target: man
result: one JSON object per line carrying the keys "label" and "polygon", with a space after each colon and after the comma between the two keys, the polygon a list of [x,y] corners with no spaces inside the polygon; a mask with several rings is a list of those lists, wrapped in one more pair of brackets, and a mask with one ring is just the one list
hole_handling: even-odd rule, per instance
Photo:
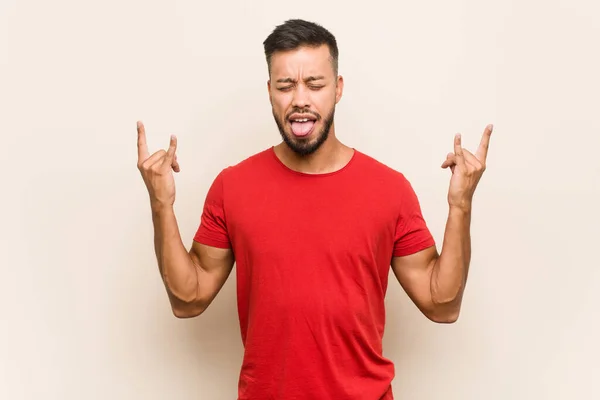
{"label": "man", "polygon": [[432,321],[450,324],[458,319],[470,260],[470,222],[473,193],[483,173],[491,129],[488,125],[476,155],[461,147],[460,135],[455,137],[454,150],[441,165],[452,170],[448,195],[449,213],[440,255],[422,215],[417,198],[405,176],[366,155],[341,143],[335,133],[334,110],[342,95],[344,82],[337,69],[338,49],[334,36],[318,24],[293,19],[277,27],[263,43],[269,72],[268,89],[273,115],[283,141],[219,172],[207,194],[199,227],[189,251],[183,246],[173,209],[175,190],[172,171],[181,171],[176,156],[176,138],[172,136],[169,148],[149,155],[143,125],[138,121],[139,168],[149,192],[155,232],[155,248],[159,267],[175,316],[182,318],[197,317],[209,306],[236,265],[239,320],[245,352],[239,378],[239,400],[295,399],[330,400],[360,399],[365,400],[392,399],[393,363],[381,355],[385,317],[384,298],[388,283],[389,268],[422,313]]}

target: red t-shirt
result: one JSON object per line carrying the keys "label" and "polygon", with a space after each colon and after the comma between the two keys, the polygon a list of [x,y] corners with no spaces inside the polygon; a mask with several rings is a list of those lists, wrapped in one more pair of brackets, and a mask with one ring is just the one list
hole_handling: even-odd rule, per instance
{"label": "red t-shirt", "polygon": [[392,257],[410,255],[435,244],[422,216],[418,199],[404,175],[356,150],[350,162],[340,171],[315,175],[297,172],[287,168],[269,148],[221,171],[209,189],[195,240],[206,245],[232,249],[236,260],[238,308],[244,355],[239,378],[239,400],[348,400],[353,399],[368,400],[393,399],[391,384],[395,372],[393,363],[381,355],[385,320],[384,302]]}

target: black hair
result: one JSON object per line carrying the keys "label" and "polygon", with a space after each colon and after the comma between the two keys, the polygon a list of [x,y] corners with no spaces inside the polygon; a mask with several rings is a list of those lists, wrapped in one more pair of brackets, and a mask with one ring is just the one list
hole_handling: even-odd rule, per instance
{"label": "black hair", "polygon": [[336,39],[332,33],[319,24],[299,19],[290,19],[275,28],[263,43],[269,74],[270,76],[271,68],[271,59],[273,54],[278,51],[294,50],[302,46],[317,47],[323,45],[327,45],[330,51],[331,59],[336,76],[338,72],[338,63],[339,51],[337,45]]}

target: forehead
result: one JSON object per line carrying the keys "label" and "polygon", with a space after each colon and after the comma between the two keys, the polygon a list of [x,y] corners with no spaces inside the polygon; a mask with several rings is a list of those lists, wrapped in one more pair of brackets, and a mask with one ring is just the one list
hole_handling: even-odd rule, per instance
{"label": "forehead", "polygon": [[271,60],[271,73],[273,77],[293,76],[304,75],[312,75],[316,74],[328,76],[333,74],[333,69],[329,49],[327,45],[322,45],[318,47],[312,47],[304,46],[297,49],[286,51],[278,51],[273,54]]}

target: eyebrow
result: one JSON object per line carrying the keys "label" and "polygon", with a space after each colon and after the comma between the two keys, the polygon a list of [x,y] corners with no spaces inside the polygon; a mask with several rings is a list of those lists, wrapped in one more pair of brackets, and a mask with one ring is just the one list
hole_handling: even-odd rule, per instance
{"label": "eyebrow", "polygon": [[[325,77],[323,76],[310,76],[304,79],[305,82],[310,82],[325,79]],[[277,80],[277,83],[296,83],[296,80],[293,79],[288,77],[289,78],[282,78]]]}

